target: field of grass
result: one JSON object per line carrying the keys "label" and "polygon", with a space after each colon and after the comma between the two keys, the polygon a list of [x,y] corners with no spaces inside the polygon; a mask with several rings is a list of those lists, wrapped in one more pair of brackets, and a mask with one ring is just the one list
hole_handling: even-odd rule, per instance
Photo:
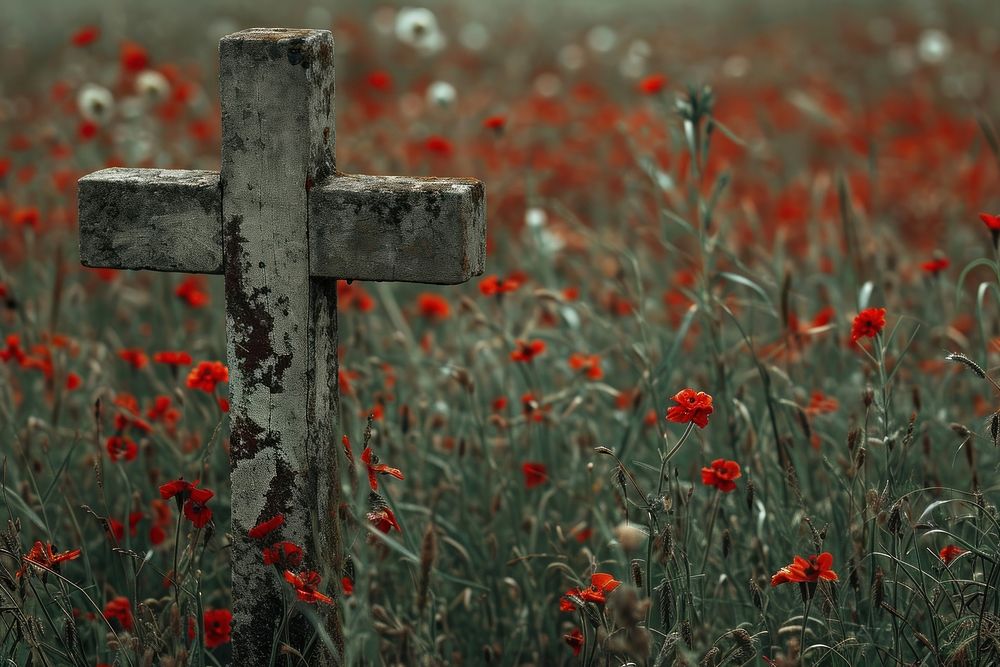
{"label": "field of grass", "polygon": [[[275,10],[113,4],[87,15],[39,2],[46,28],[0,31],[0,422],[2,477],[0,557],[0,654],[9,665],[213,665],[229,663],[229,484],[224,297],[221,277],[83,269],[77,252],[76,178],[109,165],[218,169],[219,143],[216,40],[228,31],[269,23],[331,28],[337,41],[337,167],[349,173],[474,176],[488,192],[488,274],[457,287],[342,282],[338,290],[343,490],[344,572],[323,571],[319,592],[343,607],[348,665],[1000,665],[1000,517],[998,513],[1000,292],[1000,4],[900,1],[880,3],[638,3],[592,13],[572,6],[432,4],[433,17],[355,1],[330,10],[294,2]],[[213,492],[177,502],[163,486],[181,477]],[[283,547],[265,536],[277,577],[298,571]],[[285,649],[277,632],[274,665],[310,665],[310,658]],[[303,601],[288,587],[288,613],[308,613],[325,600]],[[368,477],[367,447],[396,472]]]}

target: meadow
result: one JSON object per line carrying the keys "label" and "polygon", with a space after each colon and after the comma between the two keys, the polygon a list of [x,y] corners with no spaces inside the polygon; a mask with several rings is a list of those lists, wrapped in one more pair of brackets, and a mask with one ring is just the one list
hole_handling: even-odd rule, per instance
{"label": "meadow", "polygon": [[[229,552],[230,508],[224,291],[221,277],[81,268],[79,261],[75,181],[104,166],[218,169],[220,135],[216,47],[222,34],[256,24],[331,28],[337,41],[337,168],[350,173],[475,176],[487,184],[487,273],[459,287],[352,282],[338,284],[341,483],[345,566],[304,583],[293,544],[268,540],[280,521],[259,527],[263,561],[288,581],[288,614],[340,604],[350,665],[1000,665],[1000,516],[997,511],[1000,426],[1000,6],[989,2],[625,3],[620,6],[434,3],[425,11],[358,1],[332,8],[293,2],[279,8],[107,3],[101,11],[40,2],[45,28],[25,28],[31,9],[18,2],[0,48],[0,437],[0,655],[10,665],[223,665],[231,661]],[[274,639],[274,665],[312,664],[279,630]]]}

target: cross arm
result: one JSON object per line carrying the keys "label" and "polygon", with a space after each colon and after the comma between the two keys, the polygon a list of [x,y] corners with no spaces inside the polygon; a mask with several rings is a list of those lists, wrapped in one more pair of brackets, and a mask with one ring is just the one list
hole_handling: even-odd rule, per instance
{"label": "cross arm", "polygon": [[222,273],[223,257],[220,178],[218,173],[209,171],[124,168],[108,168],[80,178],[78,188],[81,262],[86,266],[98,268],[141,269],[195,273]]}
{"label": "cross arm", "polygon": [[419,178],[394,176],[336,175],[313,187],[309,193],[310,271],[312,275],[371,281],[397,281],[442,284],[457,284],[483,272],[485,260],[485,189],[479,180],[464,178]]}

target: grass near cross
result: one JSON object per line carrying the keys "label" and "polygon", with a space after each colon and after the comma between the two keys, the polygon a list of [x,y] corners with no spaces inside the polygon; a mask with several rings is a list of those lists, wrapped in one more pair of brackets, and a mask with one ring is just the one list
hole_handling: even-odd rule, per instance
{"label": "grass near cross", "polygon": [[[264,665],[310,665],[332,641],[322,630],[325,609],[343,612],[346,664],[587,665],[991,665],[1000,661],[997,362],[1000,351],[1000,92],[996,88],[998,6],[986,3],[827,3],[806,15],[790,3],[702,3],[679,14],[654,2],[567,11],[524,4],[517,13],[466,4],[403,12],[347,3],[333,12],[292,2],[263,16],[189,7],[157,11],[156,33],[133,7],[118,22],[68,13],[0,44],[6,66],[0,77],[0,449],[3,457],[0,540],[0,656],[13,664],[216,665],[233,661],[230,548],[245,544],[280,599]],[[338,285],[340,423],[327,442],[341,457],[343,570],[315,568],[307,545],[287,538],[291,514],[233,522],[224,286],[220,277],[79,268],[75,180],[103,167],[199,170],[184,187],[216,189],[221,138],[213,40],[246,24],[331,27],[337,43],[337,166],[357,172],[476,176],[490,187],[487,276],[449,289],[362,281],[400,263],[358,262]],[[130,268],[167,268],[191,233],[157,245],[108,243]],[[378,243],[334,220],[320,245],[340,267],[364,254],[334,255],[346,244],[376,252]],[[368,180],[338,175],[344,188],[319,194],[342,208]],[[160,221],[156,197],[132,197],[121,210]],[[199,236],[198,271],[217,272],[223,257]],[[14,27],[29,14],[20,5],[9,13]]]}

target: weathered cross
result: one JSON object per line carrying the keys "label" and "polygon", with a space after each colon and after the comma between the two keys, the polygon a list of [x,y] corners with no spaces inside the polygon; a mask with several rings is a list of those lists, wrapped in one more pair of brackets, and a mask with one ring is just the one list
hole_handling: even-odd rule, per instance
{"label": "weathered cross", "polygon": [[[303,545],[308,565],[323,566],[339,580],[341,547],[337,517],[339,508],[336,279],[457,284],[483,272],[485,257],[485,194],[478,180],[344,175],[335,169],[333,38],[328,30],[250,29],[227,36],[220,43],[220,82],[222,117],[222,172],[118,168],[100,170],[78,181],[81,263],[90,267],[224,274],[231,410],[233,662],[244,667],[268,664],[275,630],[282,613],[282,582],[262,563],[260,547],[247,537],[248,528],[281,512],[286,518],[280,538]],[[339,613],[334,604],[326,613],[327,632],[342,649]],[[303,620],[291,631],[292,645],[300,651],[313,629]],[[337,660],[326,654],[316,664]]]}

